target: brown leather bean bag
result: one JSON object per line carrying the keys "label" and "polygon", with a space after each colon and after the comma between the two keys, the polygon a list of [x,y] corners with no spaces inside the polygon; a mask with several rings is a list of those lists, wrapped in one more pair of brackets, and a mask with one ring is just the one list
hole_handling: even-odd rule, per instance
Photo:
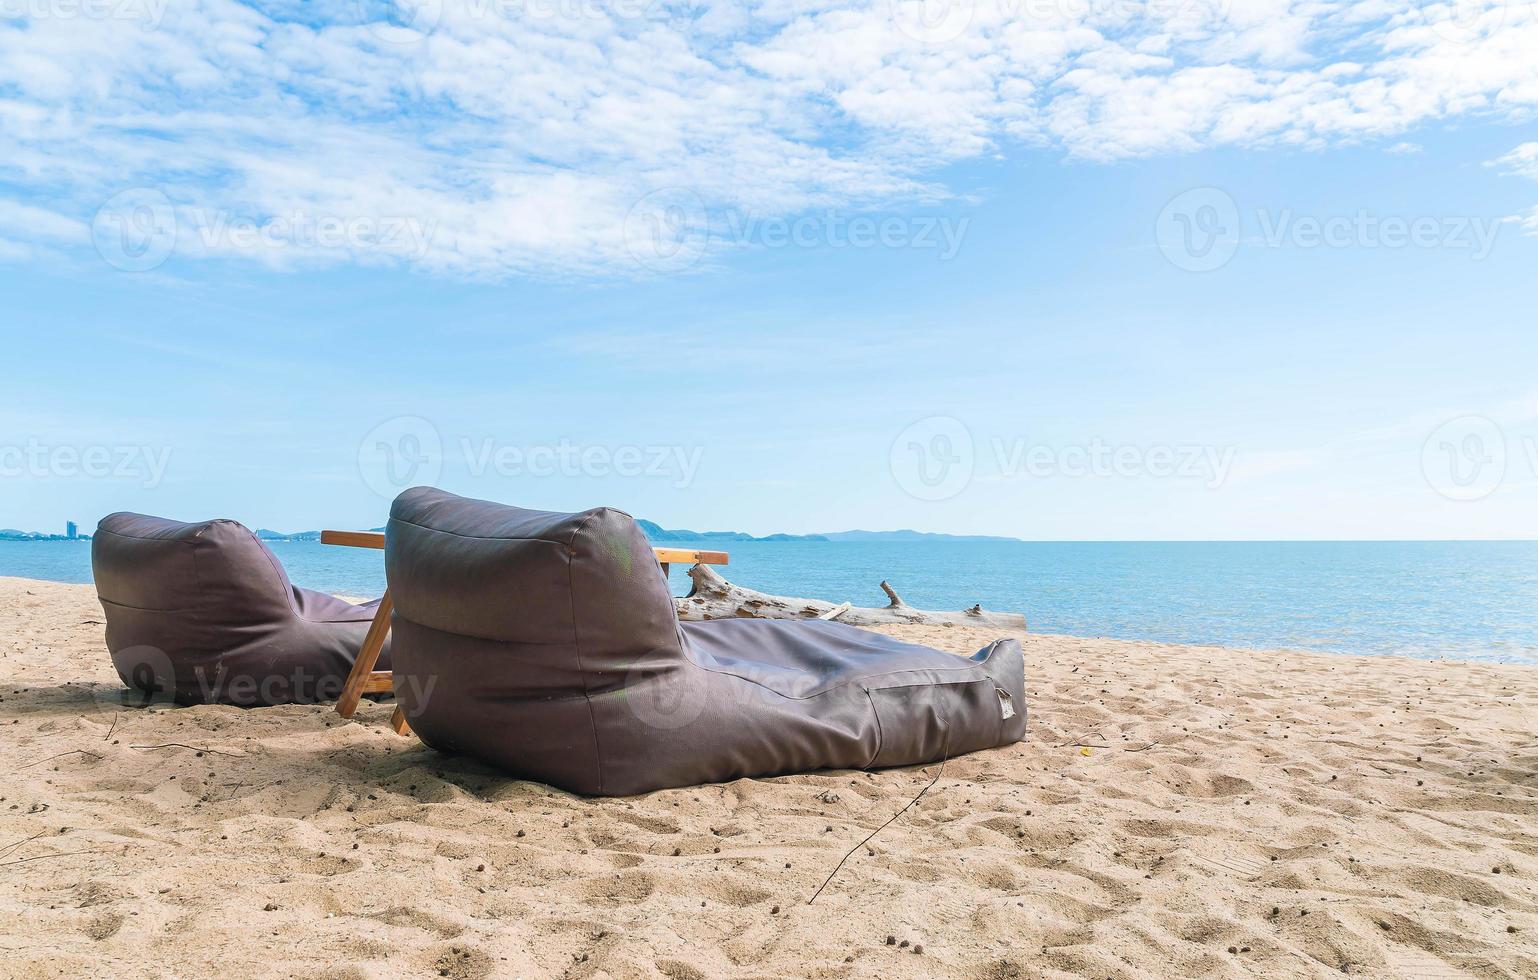
{"label": "brown leather bean bag", "polygon": [[[117,512],[101,520],[92,541],[93,578],[106,616],[106,642],[120,676],[129,687],[183,704],[220,703],[251,706],[336,699],[375,612],[377,601],[359,606],[323,593],[292,586],[279,560],[251,531],[235,521],[215,520],[189,524],[143,515]],[[381,657],[381,669],[388,669],[388,645]]]}
{"label": "brown leather bean bag", "polygon": [[826,768],[866,768],[913,765],[1021,740],[1026,720],[1022,655],[1016,640],[998,640],[968,659],[834,622],[743,620],[681,623],[648,541],[629,515],[605,507],[571,515],[533,511],[462,498],[432,488],[413,488],[395,499],[387,532],[386,567],[393,600],[394,690],[415,732],[432,747],[478,757],[512,774],[588,795],[629,795],[669,787]]}

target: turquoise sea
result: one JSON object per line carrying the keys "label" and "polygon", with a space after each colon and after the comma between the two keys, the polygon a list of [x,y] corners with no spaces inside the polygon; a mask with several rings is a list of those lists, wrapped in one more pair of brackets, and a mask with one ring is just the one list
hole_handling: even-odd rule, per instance
{"label": "turquoise sea", "polygon": [[[911,543],[739,542],[725,545],[732,558],[726,577],[761,591],[870,605],[885,604],[877,583],[886,578],[912,606],[954,610],[978,602],[991,609],[1024,611],[1034,632],[1235,646],[1538,663],[1538,542],[1405,542],[1171,543],[933,542]],[[302,542],[273,542],[272,546],[298,585],[351,595],[378,595],[385,586],[381,553]],[[0,542],[0,574],[81,583],[91,581],[88,542]],[[675,594],[687,591],[687,577],[676,567],[672,575]]]}

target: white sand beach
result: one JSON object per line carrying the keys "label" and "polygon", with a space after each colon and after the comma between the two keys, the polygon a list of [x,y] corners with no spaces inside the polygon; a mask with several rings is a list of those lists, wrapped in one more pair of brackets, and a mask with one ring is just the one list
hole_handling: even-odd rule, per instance
{"label": "white sand beach", "polygon": [[[218,971],[224,977],[1066,977],[1219,976],[1538,977],[1538,668],[1247,651],[1036,635],[1024,636],[1031,719],[1025,743],[950,760],[919,802],[854,853],[812,905],[809,899],[845,854],[935,778],[938,766],[870,773],[835,771],[666,791],[629,799],[582,799],[435,752],[387,730],[389,705],[368,703],[348,722],[327,706],[128,708],[103,642],[102,614],[92,587],[0,578],[0,900],[0,973],[8,977],[184,976]],[[994,637],[956,629],[898,628],[892,634],[968,654]]]}

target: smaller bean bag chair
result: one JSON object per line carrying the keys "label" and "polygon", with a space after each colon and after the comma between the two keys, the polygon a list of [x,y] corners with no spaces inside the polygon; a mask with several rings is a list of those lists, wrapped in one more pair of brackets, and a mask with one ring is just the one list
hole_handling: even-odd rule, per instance
{"label": "smaller bean bag chair", "polygon": [[[336,699],[374,616],[378,601],[360,605],[292,585],[276,555],[248,529],[230,519],[188,523],[129,513],[116,513],[101,519],[92,541],[93,576],[106,619],[106,643],[121,679],[131,688],[184,705],[210,703],[257,706]],[[389,645],[381,654],[381,669],[388,669]]]}
{"label": "smaller bean bag chair", "polygon": [[1013,743],[1024,736],[1026,716],[1022,654],[1017,640],[1000,639],[968,659],[835,622],[744,619],[682,623],[648,541],[631,516],[606,507],[573,514],[534,511],[460,497],[431,488],[412,488],[395,499],[386,535],[386,567],[393,603],[394,693],[414,732],[436,749],[472,755],[509,773],[586,795],[632,795],[663,788],[820,769],[907,766]]}

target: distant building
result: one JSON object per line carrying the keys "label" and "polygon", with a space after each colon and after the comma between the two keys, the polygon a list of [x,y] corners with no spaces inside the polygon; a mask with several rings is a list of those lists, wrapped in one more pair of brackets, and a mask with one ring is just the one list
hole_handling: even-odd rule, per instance
{"label": "distant building", "polygon": [[66,521],[66,538],[70,540],[76,540],[78,537],[78,527],[76,523],[72,521]]}

